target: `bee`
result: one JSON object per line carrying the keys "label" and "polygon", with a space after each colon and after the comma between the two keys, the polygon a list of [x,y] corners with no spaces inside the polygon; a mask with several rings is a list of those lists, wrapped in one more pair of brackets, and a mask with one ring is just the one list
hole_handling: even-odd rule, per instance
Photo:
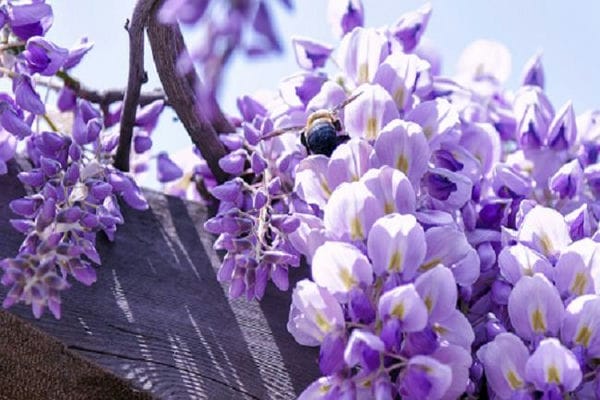
{"label": "bee", "polygon": [[342,125],[340,120],[338,114],[342,109],[362,94],[361,92],[350,97],[331,109],[318,110],[310,114],[305,125],[288,127],[276,130],[264,135],[263,140],[267,140],[285,133],[299,130],[300,134],[301,143],[306,149],[308,154],[321,154],[329,157],[338,146],[351,138],[347,134],[339,135],[342,130]]}

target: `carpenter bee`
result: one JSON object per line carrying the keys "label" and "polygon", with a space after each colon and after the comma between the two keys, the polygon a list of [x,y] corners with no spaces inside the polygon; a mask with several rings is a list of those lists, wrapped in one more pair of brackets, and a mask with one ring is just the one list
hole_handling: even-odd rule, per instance
{"label": "carpenter bee", "polygon": [[338,135],[342,130],[342,125],[337,113],[363,93],[361,92],[350,97],[331,109],[318,110],[309,115],[305,126],[294,126],[280,129],[269,133],[263,137],[263,141],[288,132],[299,131],[302,145],[306,148],[308,154],[321,154],[329,157],[338,145],[345,142],[351,138],[347,135]]}

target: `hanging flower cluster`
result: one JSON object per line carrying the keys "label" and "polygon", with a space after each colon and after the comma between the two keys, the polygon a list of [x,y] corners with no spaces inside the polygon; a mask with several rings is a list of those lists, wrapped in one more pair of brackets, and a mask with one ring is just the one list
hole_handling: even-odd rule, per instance
{"label": "hanging flower cluster", "polygon": [[[193,67],[192,62],[197,63],[209,93],[216,92],[220,83],[222,70],[234,53],[241,51],[250,57],[262,56],[281,52],[281,45],[275,29],[271,11],[267,0],[228,0],[222,1],[200,0],[166,0],[162,4],[157,15],[160,22],[167,24],[179,22],[189,27],[193,27],[196,32],[201,35],[202,40],[195,41],[188,54],[182,55],[179,63],[183,71]],[[291,0],[279,0],[286,9],[291,9],[293,5]],[[204,108],[211,104],[203,104]]]}
{"label": "hanging flower cluster", "polygon": [[[14,228],[26,236],[17,255],[0,261],[3,274],[1,282],[10,289],[3,303],[4,308],[20,302],[31,305],[35,316],[40,317],[47,306],[57,319],[61,314],[61,292],[69,287],[68,276],[86,285],[91,285],[97,279],[93,264],[100,264],[100,258],[95,246],[97,232],[104,232],[109,239],[113,240],[117,225],[124,223],[119,207],[118,196],[135,209],[146,209],[147,204],[133,179],[112,167],[112,156],[118,141],[118,132],[109,129],[118,119],[118,115],[104,114],[89,102],[78,98],[74,91],[65,87],[57,98],[57,110],[49,109],[41,99],[40,92],[48,86],[47,76],[68,79],[67,71],[78,64],[93,45],[85,39],[70,49],[62,48],[44,37],[52,22],[52,8],[42,1],[9,2],[0,6],[0,23],[3,32],[1,48],[2,54],[0,71],[12,80],[12,93],[0,93],[0,173],[7,173],[7,164],[19,151],[21,159],[30,166],[18,174],[18,178],[27,187],[27,195],[10,203],[10,209],[20,217],[10,221]],[[147,134],[154,128],[161,104],[157,102],[139,111],[136,122],[138,129],[136,149],[144,127]]]}
{"label": "hanging flower cluster", "polygon": [[[287,268],[298,266],[302,255],[310,266],[311,278],[300,281],[293,290],[288,329],[300,344],[320,347],[318,366],[323,376],[307,388],[299,398],[455,399],[463,395],[503,399],[600,398],[600,258],[598,233],[600,181],[598,111],[576,115],[570,102],[556,111],[544,92],[544,76],[539,54],[525,66],[521,87],[514,92],[503,87],[510,67],[510,54],[501,44],[479,40],[464,51],[455,77],[441,77],[437,55],[418,46],[432,11],[428,5],[400,17],[393,25],[376,29],[363,27],[363,9],[359,1],[331,1],[330,21],[342,40],[336,48],[304,37],[292,41],[301,72],[283,81],[272,96],[244,96],[237,102],[243,119],[241,132],[223,138],[231,152],[221,160],[221,167],[235,177],[211,190],[220,203],[219,213],[204,226],[219,236],[214,247],[227,251],[218,278],[231,283],[229,295],[260,299],[270,278],[280,289],[288,289]],[[303,138],[316,133],[315,115],[330,116],[333,130],[338,117],[346,136],[329,157],[301,144],[299,132],[282,128],[304,125]],[[335,109],[347,99],[353,99],[340,110]]]}

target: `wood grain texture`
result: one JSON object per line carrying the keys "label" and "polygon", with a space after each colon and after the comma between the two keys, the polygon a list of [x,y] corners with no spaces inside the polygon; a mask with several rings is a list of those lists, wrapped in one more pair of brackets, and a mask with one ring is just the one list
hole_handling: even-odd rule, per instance
{"label": "wood grain texture", "polygon": [[[70,348],[130,381],[134,385],[164,399],[293,399],[318,376],[317,351],[297,344],[286,329],[291,292],[280,292],[271,285],[261,303],[228,299],[225,288],[216,279],[218,257],[212,249],[213,238],[201,229],[208,213],[203,206],[153,192],[146,191],[151,209],[142,213],[122,206],[126,223],[119,228],[115,242],[111,243],[99,236],[98,244],[103,264],[97,269],[98,281],[89,288],[77,283],[63,295],[63,318],[57,322],[48,312],[39,320],[34,319],[29,308],[23,305],[14,306],[10,311],[57,338]],[[7,223],[13,216],[7,205],[10,200],[21,195],[23,190],[14,175],[0,177],[0,257],[14,256],[22,238]],[[300,279],[303,270],[298,269],[289,273],[293,281]]]}

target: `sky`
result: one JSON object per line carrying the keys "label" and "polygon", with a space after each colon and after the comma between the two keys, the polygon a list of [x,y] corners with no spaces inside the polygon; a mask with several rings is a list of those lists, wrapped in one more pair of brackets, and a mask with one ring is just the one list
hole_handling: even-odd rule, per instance
{"label": "sky", "polygon": [[[517,89],[523,66],[535,52],[541,51],[545,73],[547,94],[557,109],[571,99],[577,114],[592,108],[600,109],[600,31],[599,27],[600,1],[594,0],[563,1],[551,0],[432,0],[433,11],[425,36],[442,55],[442,70],[445,75],[452,75],[462,50],[473,41],[481,38],[498,41],[507,46],[512,55],[512,72],[506,86]],[[60,45],[69,46],[84,35],[97,45],[72,73],[85,84],[97,88],[120,88],[125,86],[127,78],[128,36],[123,27],[126,19],[131,15],[135,0],[50,0],[55,12],[55,22],[48,35]],[[290,45],[292,36],[304,36],[320,40],[335,46],[339,42],[332,34],[326,20],[326,0],[294,0],[295,8],[291,13],[275,1],[269,1],[285,51],[283,55],[268,57],[259,61],[240,57],[235,58],[226,72],[220,102],[226,112],[236,114],[235,99],[240,95],[252,93],[259,89],[275,89],[280,80],[298,71]],[[394,23],[402,13],[418,8],[425,2],[414,0],[363,0],[366,18],[365,26],[380,27]],[[156,150],[175,151],[190,144],[188,136],[175,120],[173,112],[166,112],[153,138]],[[152,67],[150,50],[147,49],[145,58],[150,80],[144,87],[149,90],[161,85]]]}

